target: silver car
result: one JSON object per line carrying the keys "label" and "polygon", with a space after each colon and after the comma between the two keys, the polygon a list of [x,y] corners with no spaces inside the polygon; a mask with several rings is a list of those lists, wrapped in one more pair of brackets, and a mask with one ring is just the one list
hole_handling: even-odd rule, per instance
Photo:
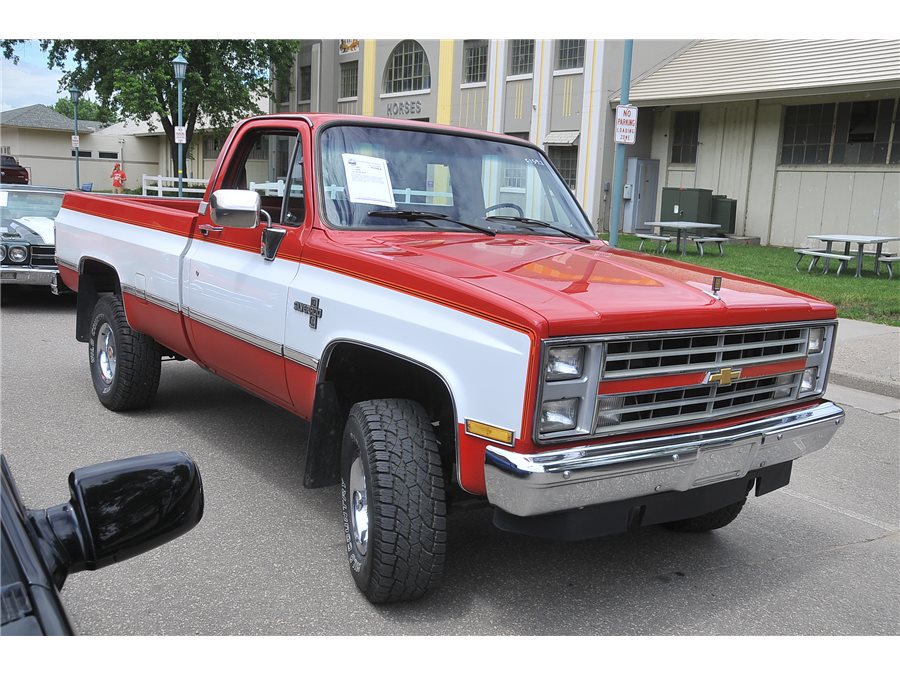
{"label": "silver car", "polygon": [[59,283],[57,266],[55,260],[55,237],[54,220],[59,212],[65,190],[59,188],[19,185],[0,184],[0,262],[2,266],[0,273],[0,285],[12,284],[49,286],[54,294],[58,293]]}

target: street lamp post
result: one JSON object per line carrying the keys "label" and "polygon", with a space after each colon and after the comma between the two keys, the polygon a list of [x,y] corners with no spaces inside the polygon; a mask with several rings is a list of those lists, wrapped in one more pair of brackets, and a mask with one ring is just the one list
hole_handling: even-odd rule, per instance
{"label": "street lamp post", "polygon": [[[180,51],[172,61],[175,78],[177,82],[178,92],[178,125],[179,129],[183,127],[183,106],[182,102],[183,84],[188,62]],[[176,133],[176,142],[178,146],[178,196],[183,197],[183,142],[180,143]]]}
{"label": "street lamp post", "polygon": [[74,108],[74,130],[73,143],[75,155],[75,165],[76,189],[80,188],[80,176],[79,169],[80,149],[78,141],[78,104],[80,99],[81,91],[74,84],[69,90],[70,95]]}

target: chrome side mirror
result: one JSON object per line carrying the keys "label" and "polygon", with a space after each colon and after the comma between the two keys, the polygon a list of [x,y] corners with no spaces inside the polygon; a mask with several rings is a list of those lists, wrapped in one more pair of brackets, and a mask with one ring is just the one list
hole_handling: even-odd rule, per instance
{"label": "chrome side mirror", "polygon": [[210,197],[211,219],[218,226],[235,228],[252,229],[258,226],[261,204],[259,195],[256,191],[242,190],[221,189],[214,192]]}

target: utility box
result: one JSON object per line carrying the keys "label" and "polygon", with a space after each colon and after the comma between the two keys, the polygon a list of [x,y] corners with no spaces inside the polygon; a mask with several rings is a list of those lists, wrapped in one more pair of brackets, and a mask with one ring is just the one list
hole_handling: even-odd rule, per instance
{"label": "utility box", "polygon": [[736,214],[736,200],[717,195],[712,200],[711,218],[709,222],[720,225],[722,232],[726,234],[734,234],[735,230]]}
{"label": "utility box", "polygon": [[666,187],[662,191],[661,221],[682,221],[708,223],[711,217],[712,190],[697,188],[676,188]]}

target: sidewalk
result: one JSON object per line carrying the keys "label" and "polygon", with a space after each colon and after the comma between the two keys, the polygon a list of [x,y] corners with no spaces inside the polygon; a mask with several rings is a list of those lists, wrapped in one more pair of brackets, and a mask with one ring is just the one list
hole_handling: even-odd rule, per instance
{"label": "sidewalk", "polygon": [[900,400],[900,327],[896,327],[847,319],[839,319],[836,347],[832,362],[829,381],[834,384],[894,398]]}

